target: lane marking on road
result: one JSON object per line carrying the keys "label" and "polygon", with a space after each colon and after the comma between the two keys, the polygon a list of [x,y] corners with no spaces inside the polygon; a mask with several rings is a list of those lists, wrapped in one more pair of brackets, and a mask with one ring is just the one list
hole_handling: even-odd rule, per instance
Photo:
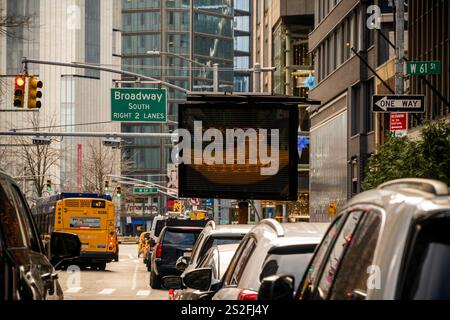
{"label": "lane marking on road", "polygon": [[69,293],[77,293],[83,288],[81,287],[73,287],[68,289],[64,292]]}
{"label": "lane marking on road", "polygon": [[151,290],[139,290],[136,294],[136,296],[149,296],[151,294]]}
{"label": "lane marking on road", "polygon": [[131,290],[135,290],[136,289],[137,275],[138,268],[138,264],[136,263],[134,272],[132,282],[132,286]]}
{"label": "lane marking on road", "polygon": [[103,290],[99,292],[99,294],[103,294],[108,295],[113,294],[111,293],[115,292],[116,289],[110,288],[107,288],[103,289]]}

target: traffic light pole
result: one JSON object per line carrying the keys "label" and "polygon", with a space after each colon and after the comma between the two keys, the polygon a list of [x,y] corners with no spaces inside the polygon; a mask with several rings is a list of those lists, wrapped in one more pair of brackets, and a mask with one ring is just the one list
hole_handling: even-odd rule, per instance
{"label": "traffic light pole", "polygon": [[112,133],[90,132],[52,132],[30,131],[17,131],[13,130],[13,131],[0,132],[0,136],[24,136],[55,137],[93,137],[116,138],[168,138],[177,137],[177,135],[173,133]]}
{"label": "traffic light pole", "polygon": [[33,59],[28,59],[27,57],[23,57],[22,62],[26,71],[28,64],[38,64],[60,66],[67,67],[88,69],[101,71],[118,74],[134,77],[138,79],[142,79],[156,82],[162,85],[187,94],[189,93],[189,90],[155,78],[132,72],[98,66],[84,63],[76,63],[78,62],[67,63],[48,61]]}

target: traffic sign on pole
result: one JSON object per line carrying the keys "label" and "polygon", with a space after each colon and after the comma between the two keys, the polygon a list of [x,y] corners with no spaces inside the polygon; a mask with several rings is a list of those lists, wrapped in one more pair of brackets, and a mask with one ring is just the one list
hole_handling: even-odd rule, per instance
{"label": "traffic sign on pole", "polygon": [[156,188],[137,187],[133,187],[133,194],[153,194],[158,193],[158,189]]}
{"label": "traffic sign on pole", "polygon": [[142,89],[128,88],[126,89],[111,89],[111,121],[142,122],[163,123],[167,122],[167,104],[166,89]]}
{"label": "traffic sign on pole", "polygon": [[441,73],[442,68],[441,61],[409,61],[411,62],[407,62],[407,75],[413,76],[420,75],[440,75]]}
{"label": "traffic sign on pole", "polygon": [[372,112],[385,113],[399,112],[412,113],[421,113],[425,112],[424,95],[374,95],[372,101]]}
{"label": "traffic sign on pole", "polygon": [[407,133],[408,126],[407,125],[407,120],[408,118],[407,113],[390,113],[390,131],[394,136],[401,137],[406,135]]}

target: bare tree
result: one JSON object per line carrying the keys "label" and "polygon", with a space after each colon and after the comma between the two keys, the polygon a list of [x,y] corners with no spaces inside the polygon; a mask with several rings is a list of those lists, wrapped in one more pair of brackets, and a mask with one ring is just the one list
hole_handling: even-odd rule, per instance
{"label": "bare tree", "polygon": [[13,15],[15,16],[7,15],[0,15],[0,36],[2,35],[11,38],[21,40],[25,40],[25,37],[23,36],[23,32],[18,32],[25,28],[30,28],[33,20],[33,16]]}
{"label": "bare tree", "polygon": [[120,161],[120,167],[122,171],[124,170],[129,171],[132,167],[132,162],[122,156],[120,151],[115,152],[112,148],[103,146],[100,142],[96,143],[91,141],[88,145],[88,153],[83,162],[83,189],[85,192],[102,193],[104,192],[104,182],[109,179],[107,176],[114,173],[114,169],[118,161]]}
{"label": "bare tree", "polygon": [[[14,139],[17,144],[22,145],[17,149],[17,153],[13,156],[16,160],[24,162],[24,175],[30,176],[29,179],[32,183],[37,196],[38,197],[42,197],[46,186],[46,180],[50,175],[51,169],[58,164],[57,163],[60,158],[61,150],[56,148],[51,145],[30,145],[30,138],[24,137],[15,137]],[[34,113],[31,117],[30,121],[33,128],[39,128],[40,124],[40,118],[38,113]],[[54,117],[50,121],[50,126],[53,126],[55,122]],[[52,138],[51,142],[58,142],[56,138]]]}
{"label": "bare tree", "polygon": [[[29,41],[24,35],[26,30],[31,28],[35,19],[35,15],[5,15],[2,8],[0,6],[0,38],[4,37],[12,39],[19,41]],[[7,83],[4,78],[0,77],[0,102],[4,94],[4,87]]]}
{"label": "bare tree", "polygon": [[113,173],[114,165],[114,155],[111,149],[105,147],[101,145],[96,145],[92,142],[89,142],[88,147],[88,153],[87,157],[83,160],[83,192],[103,193],[104,182],[107,176],[108,175]]}

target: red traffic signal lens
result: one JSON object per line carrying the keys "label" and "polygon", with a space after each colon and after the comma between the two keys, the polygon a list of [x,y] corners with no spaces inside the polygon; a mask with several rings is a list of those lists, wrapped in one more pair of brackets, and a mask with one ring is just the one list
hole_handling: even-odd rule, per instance
{"label": "red traffic signal lens", "polygon": [[17,77],[15,82],[18,87],[21,87],[25,85],[25,79],[21,77]]}

